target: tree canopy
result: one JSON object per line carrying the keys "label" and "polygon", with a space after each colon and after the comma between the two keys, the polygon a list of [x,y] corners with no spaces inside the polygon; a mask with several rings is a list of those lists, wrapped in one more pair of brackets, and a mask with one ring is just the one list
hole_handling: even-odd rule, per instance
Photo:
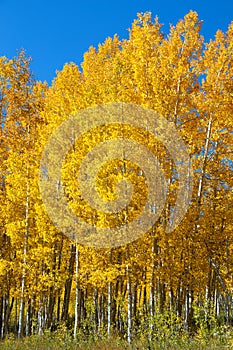
{"label": "tree canopy", "polygon": [[[132,24],[128,39],[121,40],[116,36],[107,39],[96,48],[89,48],[80,67],[73,63],[66,63],[50,86],[34,79],[30,67],[30,60],[23,51],[13,59],[0,57],[0,115],[1,119],[0,138],[0,228],[0,331],[2,339],[12,330],[20,336],[55,328],[60,321],[72,324],[75,336],[79,327],[88,332],[99,332],[106,328],[109,333],[115,330],[123,334],[127,333],[129,342],[137,330],[147,325],[157,332],[153,320],[156,314],[169,309],[180,318],[185,329],[191,329],[195,323],[194,312],[196,307],[203,308],[207,319],[213,314],[217,318],[224,314],[226,324],[232,319],[233,265],[233,160],[232,156],[233,132],[233,22],[229,26],[227,32],[217,31],[214,39],[207,44],[201,34],[201,23],[196,12],[191,11],[170,30],[169,34],[165,35],[157,18],[153,22],[150,13],[140,14]],[[38,178],[43,150],[52,133],[69,117],[88,108],[115,102],[135,104],[154,111],[173,124],[186,145],[193,167],[193,189],[188,210],[183,219],[171,233],[166,231],[176,201],[179,182],[175,170],[176,165],[166,147],[159,141],[137,133],[137,129],[129,126],[124,129],[125,138],[142,142],[147,138],[146,146],[152,150],[163,168],[169,188],[166,201],[158,221],[138,239],[126,245],[109,249],[89,247],[63,235],[54,225],[47,213],[41,196]],[[57,184],[59,190],[62,185],[69,205],[75,213],[84,217],[94,225],[112,226],[118,219],[121,223],[130,219],[130,211],[123,211],[117,218],[103,217],[81,200],[76,174],[83,156],[105,137],[116,137],[122,130],[113,127],[107,131],[100,127],[78,139],[68,153],[62,171],[62,184]],[[141,177],[133,175],[141,169],[121,158],[99,170],[97,188],[106,201],[114,200],[114,187],[116,183],[126,177],[134,184],[134,215],[141,211],[148,191],[144,172]]]}

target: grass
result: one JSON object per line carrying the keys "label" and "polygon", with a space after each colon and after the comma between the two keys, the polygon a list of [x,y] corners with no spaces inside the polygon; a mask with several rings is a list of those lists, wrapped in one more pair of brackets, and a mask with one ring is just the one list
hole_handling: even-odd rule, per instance
{"label": "grass", "polygon": [[203,339],[182,339],[182,338],[171,341],[167,340],[153,341],[149,344],[147,340],[136,340],[130,346],[126,341],[116,337],[109,339],[97,340],[91,339],[87,340],[81,339],[73,340],[72,337],[66,334],[55,334],[47,334],[39,336],[37,335],[32,336],[19,341],[10,336],[2,342],[0,342],[0,350],[119,350],[179,350],[183,349],[196,350],[208,350],[233,349],[233,335],[224,341],[218,338],[213,338],[209,340]]}

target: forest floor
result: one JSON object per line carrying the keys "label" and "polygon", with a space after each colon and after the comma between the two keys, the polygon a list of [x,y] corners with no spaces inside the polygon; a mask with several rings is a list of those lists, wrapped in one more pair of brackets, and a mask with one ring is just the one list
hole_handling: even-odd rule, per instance
{"label": "forest floor", "polygon": [[21,341],[16,340],[10,337],[4,341],[0,342],[0,350],[72,350],[136,350],[178,350],[182,349],[197,350],[208,350],[233,349],[233,341],[230,339],[224,343],[218,339],[213,338],[208,340],[200,339],[190,339],[188,340],[178,339],[174,341],[153,341],[149,343],[146,341],[135,341],[130,345],[125,341],[115,338],[95,341],[91,340],[87,341],[75,341],[70,338],[63,339],[58,337],[42,335],[44,336],[33,336],[26,338]]}

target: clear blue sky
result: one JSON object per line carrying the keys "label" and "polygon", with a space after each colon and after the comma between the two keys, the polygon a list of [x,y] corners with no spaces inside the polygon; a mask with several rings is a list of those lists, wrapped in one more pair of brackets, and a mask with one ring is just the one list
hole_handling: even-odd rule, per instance
{"label": "clear blue sky", "polygon": [[213,37],[217,29],[227,30],[228,25],[233,19],[233,0],[125,0],[101,0],[97,1],[87,0],[82,1],[76,0],[0,0],[0,56],[4,55],[10,58],[16,55],[18,49],[24,48],[28,55],[32,56],[33,60],[32,66],[36,79],[50,82],[56,75],[56,70],[61,70],[64,64],[72,61],[79,65],[82,61],[84,52],[88,50],[90,45],[96,46],[104,41],[107,36],[112,36],[116,33],[122,38],[128,38],[128,29],[135,18],[138,12],[151,11],[153,19],[158,14],[160,22],[164,24],[164,31],[168,32],[170,23],[174,24],[191,9],[197,11],[200,18],[204,21],[202,33],[208,42]]}

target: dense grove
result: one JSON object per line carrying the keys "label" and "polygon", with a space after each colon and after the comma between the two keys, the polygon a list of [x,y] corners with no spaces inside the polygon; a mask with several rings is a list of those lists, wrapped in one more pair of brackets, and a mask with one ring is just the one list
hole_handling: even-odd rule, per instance
{"label": "dense grove", "polygon": [[[120,40],[117,36],[108,39],[96,49],[92,47],[85,54],[81,68],[73,63],[65,64],[63,70],[58,73],[51,86],[33,79],[30,67],[30,60],[22,51],[14,59],[0,58],[0,301],[0,336],[3,340],[10,332],[19,337],[43,333],[48,329],[53,331],[65,324],[76,338],[81,334],[118,334],[130,341],[139,334],[146,334],[150,340],[159,333],[165,335],[186,331],[192,334],[204,327],[209,330],[216,326],[230,327],[233,317],[233,215],[233,162],[233,23],[226,33],[217,30],[215,39],[206,44],[200,33],[201,24],[196,13],[191,11],[164,35],[159,20],[152,21],[149,13],[141,15],[134,21],[127,40]],[[140,105],[151,109],[173,123],[187,146],[194,173],[192,197],[189,208],[182,222],[170,233],[165,232],[167,224],[172,218],[172,211],[176,198],[177,180],[172,169],[175,165],[166,149],[160,144],[157,148],[158,156],[166,171],[170,186],[166,204],[158,222],[140,238],[127,245],[110,249],[88,247],[68,238],[56,229],[47,214],[41,197],[38,179],[42,151],[49,137],[62,121],[83,109],[97,105],[121,101]],[[66,178],[71,203],[75,184]],[[72,157],[67,157],[67,163],[72,162]],[[79,145],[75,144],[77,155]]]}

